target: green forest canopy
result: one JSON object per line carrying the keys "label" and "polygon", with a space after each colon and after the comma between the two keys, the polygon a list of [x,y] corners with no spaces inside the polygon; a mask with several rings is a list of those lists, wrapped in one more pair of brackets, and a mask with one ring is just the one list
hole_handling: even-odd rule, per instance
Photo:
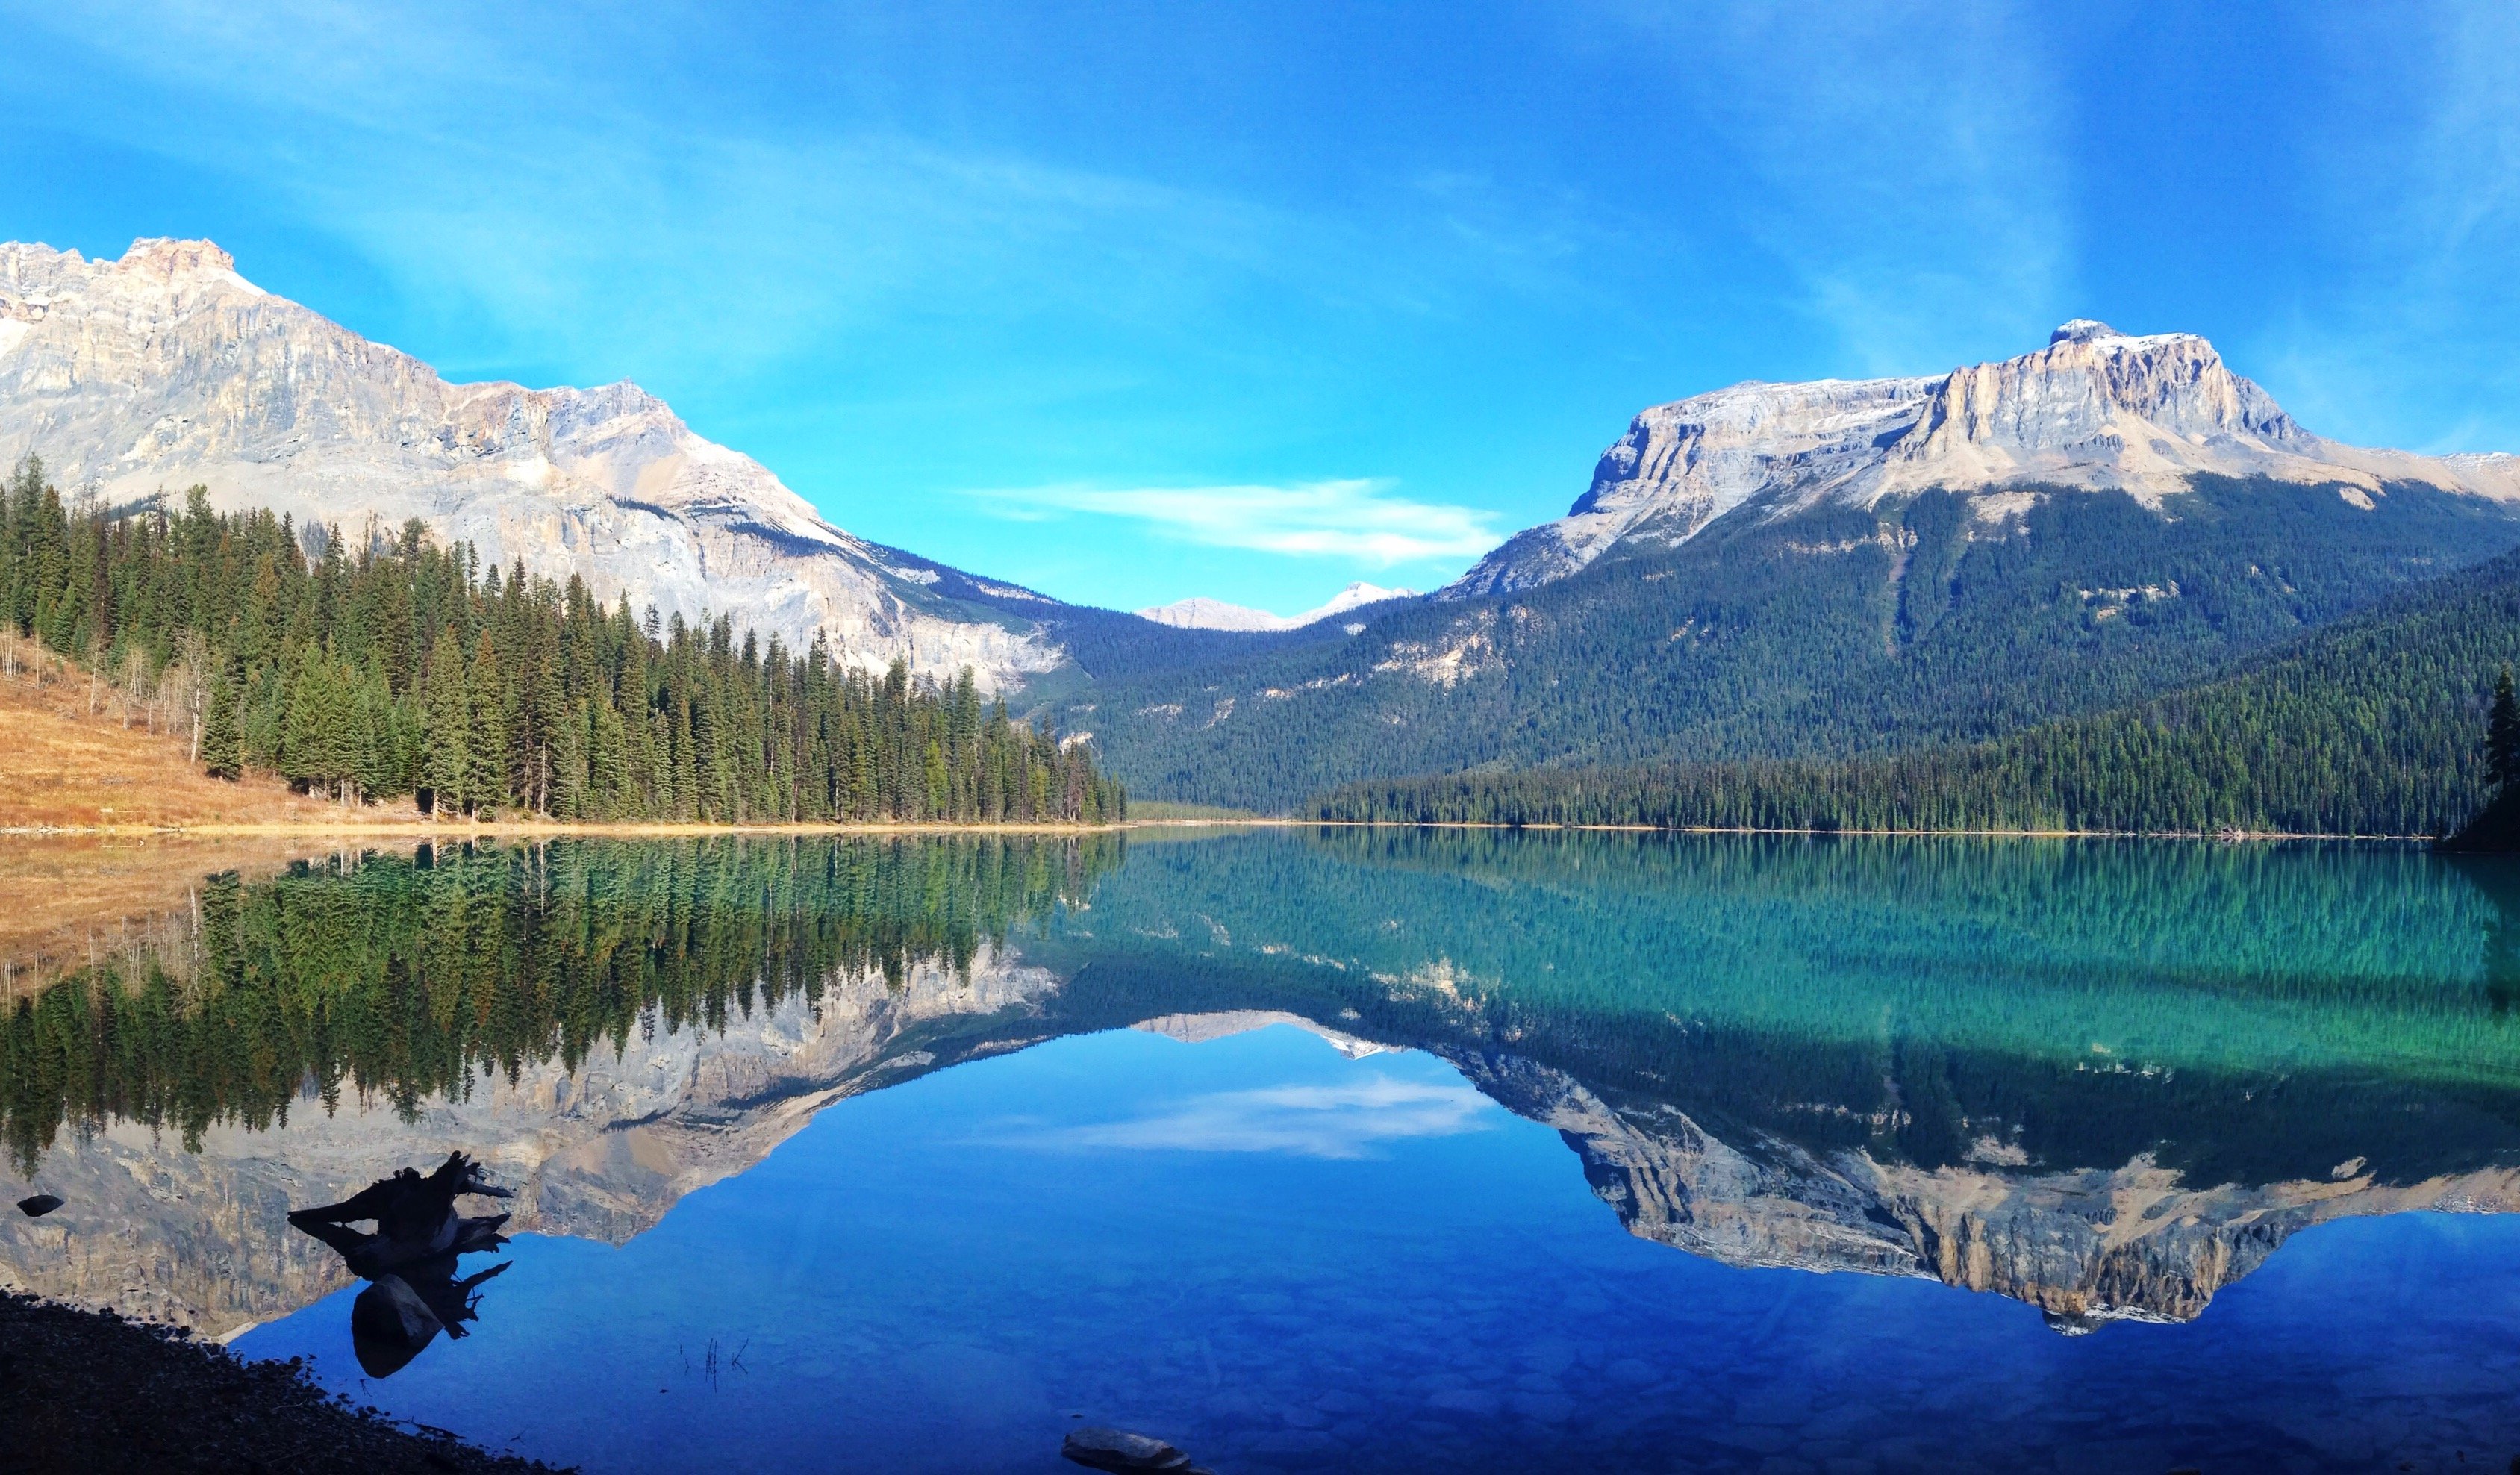
{"label": "green forest canopy", "polygon": [[68,510],[31,457],[10,478],[0,522],[0,624],[101,668],[189,675],[199,759],[220,778],[258,768],[352,803],[400,797],[476,815],[521,810],[564,820],[664,820],[717,823],[888,821],[1104,823],[1125,817],[1125,795],[1082,743],[1063,743],[1009,717],[1003,698],[984,709],[969,670],[943,686],[912,675],[900,660],[880,676],[839,665],[820,638],[802,653],[735,630],[724,615],[704,627],[634,617],[624,595],[608,612],[575,575],[564,585],[480,564],[471,545],[437,548],[416,519],[390,539],[373,530],[354,547],[335,529],[300,529],[266,511],[218,515],[197,486],[181,512]]}
{"label": "green forest canopy", "polygon": [[2074,830],[2159,833],[2234,830],[2373,835],[2444,835],[2479,811],[2496,780],[2485,738],[2497,673],[2520,662],[2520,554],[2432,580],[2285,647],[2249,658],[2224,676],[2114,710],[2043,724],[1995,740],[1851,760],[1778,760],[1481,772],[1350,784],[1316,799],[1313,815],[1329,820],[1728,828]]}

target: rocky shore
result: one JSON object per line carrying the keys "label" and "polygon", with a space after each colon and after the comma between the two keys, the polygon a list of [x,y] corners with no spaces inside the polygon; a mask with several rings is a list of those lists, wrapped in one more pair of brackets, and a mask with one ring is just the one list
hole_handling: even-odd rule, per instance
{"label": "rocky shore", "polygon": [[182,1329],[0,1291],[0,1408],[6,1408],[13,1465],[29,1470],[118,1472],[356,1472],[360,1475],[436,1475],[440,1472],[541,1472],[553,1466],[481,1451],[440,1431],[408,1428],[319,1390],[293,1363],[247,1363]]}

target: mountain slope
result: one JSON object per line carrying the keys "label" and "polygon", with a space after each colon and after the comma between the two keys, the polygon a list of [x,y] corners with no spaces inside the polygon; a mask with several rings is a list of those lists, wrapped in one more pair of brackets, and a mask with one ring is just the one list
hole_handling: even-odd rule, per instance
{"label": "mountain slope", "polygon": [[[1742,411],[1721,455],[1700,441],[1653,456],[1615,448],[1572,517],[1517,539],[1434,600],[1372,615],[1358,635],[1101,683],[1055,703],[1061,723],[1092,731],[1134,795],[1285,808],[1345,782],[1489,768],[1852,755],[1992,738],[2027,726],[2139,701],[2363,607],[2400,587],[2487,559],[2520,542],[2509,457],[2434,459],[2340,447],[2305,432],[2195,338],[2063,338],[2039,354],[1936,380],[1746,387],[1712,397]],[[1915,433],[1945,448],[1902,463],[1893,454]],[[2169,448],[2128,450],[2138,431]]]}
{"label": "mountain slope", "polygon": [[1314,809],[1323,818],[1529,825],[1570,824],[1815,829],[2016,828],[2203,832],[2228,829],[2389,835],[2444,834],[2478,813],[2491,789],[2483,739],[2497,672],[2520,663],[2520,553],[2426,583],[2282,648],[2246,659],[2231,673],[2127,707],[2031,728],[1993,742],[1859,761],[1656,765],[1476,774],[1361,783],[1326,795]]}
{"label": "mountain slope", "polygon": [[938,575],[832,526],[756,461],[695,435],[663,403],[632,384],[536,390],[510,383],[449,384],[422,362],[247,283],[227,253],[208,242],[149,240],[109,263],[31,245],[0,244],[0,454],[42,456],[56,481],[119,506],[202,483],[222,511],[266,507],[356,536],[372,521],[390,530],[417,516],[444,539],[475,543],[484,559],[562,579],[580,574],[607,604],[619,593],[670,615],[724,614],[802,649],[821,632],[845,663],[879,668],[898,656],[940,677],[970,664],[991,690],[1057,667],[1060,654],[1022,615],[950,599],[933,590]]}

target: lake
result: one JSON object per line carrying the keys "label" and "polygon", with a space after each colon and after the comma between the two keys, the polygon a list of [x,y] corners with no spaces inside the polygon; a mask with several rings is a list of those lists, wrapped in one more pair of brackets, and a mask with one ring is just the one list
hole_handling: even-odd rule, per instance
{"label": "lake", "polygon": [[[2520,868],[2382,846],[1269,829],[1033,838],[768,838],[386,847],[202,873],[136,927],[119,913],[72,962],[12,977],[0,1051],[1,1189],[67,1199],[48,1219],[0,1219],[0,1278],[40,1292],[182,1321],[409,1419],[588,1470],[1058,1471],[1064,1431],[1096,1423],[1160,1435],[1215,1470],[2502,1470],[2520,1444]],[[390,1368],[350,1331],[357,1276],[285,1215],[463,1149],[515,1193],[508,1245],[462,1260],[452,1329]]]}

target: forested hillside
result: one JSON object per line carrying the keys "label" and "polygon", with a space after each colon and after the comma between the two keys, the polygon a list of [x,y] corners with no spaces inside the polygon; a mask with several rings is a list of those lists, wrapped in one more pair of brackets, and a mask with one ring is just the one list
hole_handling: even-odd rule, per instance
{"label": "forested hillside", "polygon": [[2192,833],[2229,829],[2359,834],[2442,834],[2463,824],[2483,806],[2493,783],[2485,738],[2498,674],[2520,661],[2520,553],[2420,586],[2284,648],[2248,659],[2228,675],[2098,714],[2041,725],[1997,740],[1850,761],[1772,761],[1537,770],[1361,783],[1327,794],[1313,808],[1321,818],[1495,823],[1833,829],[2060,829]]}
{"label": "forested hillside", "polygon": [[529,812],[562,820],[1099,822],[1120,817],[1126,800],[1081,743],[1064,745],[978,700],[969,671],[946,687],[912,678],[900,661],[880,676],[840,665],[820,641],[801,653],[736,632],[723,616],[703,629],[635,616],[625,601],[606,610],[574,577],[564,586],[479,564],[469,546],[434,547],[420,523],[355,540],[260,513],[214,514],[198,487],[182,512],[69,510],[31,460],[10,480],[0,525],[0,641],[28,638],[134,683],[181,688],[200,761],[215,776],[264,769],[348,802],[416,794],[424,806],[479,815]]}
{"label": "forested hillside", "polygon": [[2398,588],[2493,556],[2520,542],[2520,523],[2503,505],[2409,485],[2356,502],[2333,488],[2207,479],[2154,511],[2115,491],[2017,496],[2012,510],[1935,491],[1868,509],[1829,507],[1773,519],[1747,506],[1676,547],[1618,553],[1575,575],[1521,594],[1414,605],[1376,619],[1359,636],[1259,658],[1101,684],[1057,708],[1061,724],[1093,732],[1108,765],[1138,795],[1286,809],[1344,782],[1478,768],[1864,755],[1988,739],[2039,723],[2140,701],[2369,604]]}

